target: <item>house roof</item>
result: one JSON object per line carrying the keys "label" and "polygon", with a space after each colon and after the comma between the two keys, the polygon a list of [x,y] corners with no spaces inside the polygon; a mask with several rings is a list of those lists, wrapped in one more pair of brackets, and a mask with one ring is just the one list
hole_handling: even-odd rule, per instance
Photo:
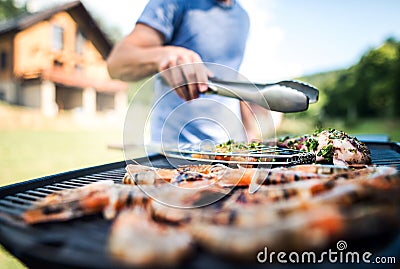
{"label": "house roof", "polygon": [[86,37],[87,39],[91,40],[104,59],[106,59],[112,48],[113,44],[107,37],[104,32],[100,29],[98,25],[84,6],[80,1],[67,2],[67,3],[49,8],[45,10],[33,13],[29,13],[1,22],[0,23],[0,35],[15,32],[19,32],[39,22],[50,18],[57,13],[63,11],[68,12],[77,23],[79,28]]}

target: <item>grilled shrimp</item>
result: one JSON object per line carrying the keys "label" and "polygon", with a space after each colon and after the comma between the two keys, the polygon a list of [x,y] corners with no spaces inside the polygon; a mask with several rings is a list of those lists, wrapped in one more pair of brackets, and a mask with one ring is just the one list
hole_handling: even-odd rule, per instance
{"label": "grilled shrimp", "polygon": [[[221,210],[230,216],[229,222],[204,221],[204,219],[193,223],[188,229],[202,246],[210,251],[220,255],[233,257],[247,260],[249,256],[253,257],[266,246],[275,250],[284,249],[305,250],[317,247],[322,248],[334,240],[339,240],[345,238],[362,238],[370,235],[372,230],[375,234],[379,232],[385,232],[396,229],[399,222],[398,208],[400,185],[400,176],[388,168],[373,169],[376,171],[368,177],[363,175],[356,179],[344,180],[313,180],[293,183],[276,186],[261,186],[254,195],[243,191],[234,193],[231,198],[226,201]],[[300,184],[304,185],[297,192],[287,187],[291,185],[295,188]],[[279,192],[280,189],[286,189],[290,193]],[[317,187],[318,191],[312,191]]]}
{"label": "grilled shrimp", "polygon": [[171,179],[175,177],[177,173],[176,170],[170,169],[163,169],[157,168],[141,165],[136,165],[130,164],[125,167],[127,172],[124,177],[122,181],[125,184],[153,184],[159,182],[167,181],[168,183]]}
{"label": "grilled shrimp", "polygon": [[128,206],[133,204],[146,206],[150,198],[140,189],[136,186],[127,186],[116,184],[110,180],[104,180],[74,189],[63,190],[49,195],[45,197],[37,203],[33,204],[33,207],[27,210],[23,213],[22,217],[25,222],[31,224],[52,221],[63,221],[91,214],[101,213],[108,219],[113,218],[118,210],[125,206]]}
{"label": "grilled shrimp", "polygon": [[239,169],[234,169],[226,167],[219,172],[218,183],[224,186],[249,186],[252,181],[254,181],[258,184],[269,185],[280,185],[299,181],[315,179],[322,180],[327,179],[332,180],[361,178],[372,179],[378,177],[396,173],[396,169],[392,167],[387,167],[383,166],[377,167],[372,166],[359,169],[352,169],[344,167],[328,165],[299,165],[288,168],[275,168],[271,169],[259,168],[247,168],[239,167]]}
{"label": "grilled shrimp", "polygon": [[374,197],[381,200],[388,199],[392,199],[388,192],[398,192],[400,185],[400,181],[398,175],[392,173],[397,170],[383,167],[369,168],[370,177],[365,177],[366,171],[360,171],[354,174],[359,175],[353,180],[343,176],[334,179],[333,181],[331,177],[320,179],[313,179],[302,181],[297,181],[280,185],[263,185],[256,192],[251,194],[245,189],[237,189],[228,198],[201,210],[189,210],[173,208],[157,203],[152,203],[151,208],[155,217],[162,220],[174,223],[203,222],[247,227],[270,223],[270,221],[276,219],[276,215],[285,215],[321,204],[333,204],[347,207],[360,201],[367,201]]}
{"label": "grilled shrimp", "polygon": [[157,219],[172,223],[187,223],[194,220],[196,214],[201,214],[209,209],[219,205],[220,201],[228,197],[231,190],[226,188],[219,187],[218,185],[206,186],[208,187],[193,190],[187,189],[177,190],[166,186],[158,190],[150,204],[150,209],[154,218]]}
{"label": "grilled shrimp", "polygon": [[149,266],[174,266],[178,264],[192,252],[193,248],[193,241],[191,235],[185,231],[174,227],[170,227],[164,224],[154,222],[148,214],[143,208],[134,207],[125,209],[119,214],[112,226],[108,242],[108,249],[112,257],[120,261],[129,265],[146,267]]}
{"label": "grilled shrimp", "polygon": [[141,165],[133,165],[131,164],[126,167],[127,172],[124,177],[122,181],[125,184],[150,184],[163,183],[168,182],[177,184],[182,182],[204,180],[209,180],[213,178],[211,171],[213,166],[207,165],[200,165],[196,166],[194,165],[178,167],[177,169],[165,169],[157,168]]}
{"label": "grilled shrimp", "polygon": [[264,249],[265,246],[275,251],[280,250],[297,249],[295,250],[307,249],[316,245],[323,246],[329,242],[329,235],[338,233],[343,229],[342,224],[342,217],[339,211],[332,207],[326,207],[322,208],[315,208],[311,210],[303,211],[285,218],[274,218],[270,221],[257,226],[251,225],[243,226],[221,225],[202,222],[191,225],[187,227],[188,230],[199,244],[210,252],[216,254],[241,260],[254,260],[258,252]]}
{"label": "grilled shrimp", "polygon": [[266,246],[270,250],[277,251],[282,250],[289,251],[308,251],[311,249],[322,249],[334,242],[345,238],[358,239],[371,235],[371,230],[375,234],[397,229],[396,223],[392,221],[396,216],[396,211],[393,206],[384,205],[368,206],[360,205],[348,210],[345,215],[340,208],[333,204],[327,205],[318,205],[294,212],[290,215],[282,216],[278,219],[269,222],[262,225],[242,226],[223,225],[214,223],[198,222],[188,226],[187,229],[201,246],[208,251],[215,254],[243,261],[254,260]]}
{"label": "grilled shrimp", "polygon": [[313,165],[296,166],[288,169],[284,168],[264,169],[266,168],[246,168],[239,166],[238,170],[223,165],[218,164],[214,165],[184,166],[177,169],[162,169],[139,165],[128,165],[126,168],[127,172],[123,179],[123,183],[128,184],[154,184],[158,182],[164,181],[176,184],[184,183],[192,181],[209,181],[216,182],[220,185],[225,187],[240,186],[249,186],[254,179],[257,184],[273,185],[305,180],[327,178],[333,173],[342,172],[342,174],[349,173],[349,169],[341,167]]}

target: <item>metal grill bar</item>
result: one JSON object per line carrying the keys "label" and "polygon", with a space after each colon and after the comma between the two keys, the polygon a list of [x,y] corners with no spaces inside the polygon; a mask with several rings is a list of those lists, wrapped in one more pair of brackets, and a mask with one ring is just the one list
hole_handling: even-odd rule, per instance
{"label": "metal grill bar", "polygon": [[73,184],[67,184],[69,183],[65,181],[62,183],[56,183],[55,186],[58,187],[62,187],[68,189],[72,189],[80,186],[71,185]]}
{"label": "metal grill bar", "polygon": [[35,201],[40,198],[35,196],[34,196],[24,193],[17,193],[16,195],[17,197],[21,197],[27,200],[31,201]]}
{"label": "metal grill bar", "polygon": [[10,201],[7,197],[2,200],[0,200],[0,204],[2,205],[12,207],[10,208],[22,209],[24,210],[30,206],[31,205],[23,205],[19,203],[14,203],[16,202]]}
{"label": "metal grill bar", "polygon": [[55,192],[54,190],[50,190],[49,191],[48,186],[44,186],[46,187],[38,188],[35,190],[45,193],[47,195]]}
{"label": "metal grill bar", "polygon": [[115,179],[115,176],[105,177],[106,176],[95,175],[91,175],[84,178],[90,179],[94,181],[98,181],[108,179]]}
{"label": "metal grill bar", "polygon": [[70,180],[70,181],[63,182],[66,184],[71,185],[77,187],[81,187],[87,185],[87,184],[78,183]]}
{"label": "metal grill bar", "polygon": [[40,198],[47,196],[47,193],[40,192],[35,190],[29,190],[25,192],[31,194]]}
{"label": "metal grill bar", "polygon": [[80,180],[86,183],[87,184],[93,183],[99,181],[98,179],[94,179],[87,177],[79,177],[81,178],[77,178],[76,180]]}
{"label": "metal grill bar", "polygon": [[96,181],[90,180],[75,179],[70,180],[73,182],[82,183],[84,185],[90,184]]}
{"label": "metal grill bar", "polygon": [[396,166],[399,171],[400,169],[400,144],[398,143],[376,143],[370,142],[372,143],[367,143],[367,144],[370,149],[372,157],[372,162],[377,165],[389,165]]}
{"label": "metal grill bar", "polygon": [[67,188],[64,188],[56,186],[46,186],[47,189],[50,189],[55,191],[64,190]]}
{"label": "metal grill bar", "polygon": [[7,204],[3,205],[3,200],[1,201],[0,202],[0,211],[3,213],[8,214],[12,216],[18,216],[26,209],[20,210],[16,210],[16,208]]}
{"label": "metal grill bar", "polygon": [[32,202],[23,198],[19,198],[18,196],[8,196],[3,199],[5,199],[13,202],[14,203],[18,203],[22,205],[26,204],[30,205],[31,203]]}
{"label": "metal grill bar", "polygon": [[311,163],[315,162],[315,155],[314,153],[297,150],[281,148],[275,146],[259,145],[254,148],[234,148],[234,150],[223,152],[219,151],[214,146],[209,149],[207,148],[203,150],[201,145],[193,145],[189,144],[176,149],[172,148],[164,149],[162,153],[163,154],[168,157],[186,159],[184,160],[215,162],[234,164],[245,164],[268,165],[290,165]]}

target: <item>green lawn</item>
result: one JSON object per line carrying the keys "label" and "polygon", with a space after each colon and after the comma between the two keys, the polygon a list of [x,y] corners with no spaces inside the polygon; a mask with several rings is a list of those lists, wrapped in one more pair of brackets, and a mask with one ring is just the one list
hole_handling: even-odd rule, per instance
{"label": "green lawn", "polygon": [[26,267],[20,262],[12,256],[0,245],[0,268],[9,269],[26,269]]}
{"label": "green lawn", "polygon": [[116,130],[100,131],[69,131],[47,130],[36,131],[22,130],[7,130],[0,133],[0,165],[1,163],[0,185],[8,184],[28,179],[39,177],[64,171],[117,161],[123,160],[123,156],[122,151],[108,148],[108,144],[120,143],[122,139],[122,133]]}

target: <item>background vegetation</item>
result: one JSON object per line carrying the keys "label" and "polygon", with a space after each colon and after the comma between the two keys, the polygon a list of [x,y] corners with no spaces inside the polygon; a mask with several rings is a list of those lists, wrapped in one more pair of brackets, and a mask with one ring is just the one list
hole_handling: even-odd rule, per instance
{"label": "background vegetation", "polygon": [[1,21],[5,19],[12,18],[19,15],[26,13],[27,11],[26,5],[19,7],[15,5],[14,0],[0,0],[0,21]]}
{"label": "background vegetation", "polygon": [[[400,42],[392,38],[388,38],[381,46],[371,49],[364,53],[358,62],[352,66],[346,69],[316,74],[299,78],[301,80],[311,83],[319,88],[321,95],[318,103],[310,107],[310,110],[299,114],[302,118],[313,119],[316,125],[324,126],[332,120],[338,120],[343,122],[345,127],[356,125],[361,121],[369,119],[396,122],[400,117],[400,106],[397,104],[400,99]],[[372,128],[369,132],[380,131]],[[395,128],[399,128],[398,124]]]}

